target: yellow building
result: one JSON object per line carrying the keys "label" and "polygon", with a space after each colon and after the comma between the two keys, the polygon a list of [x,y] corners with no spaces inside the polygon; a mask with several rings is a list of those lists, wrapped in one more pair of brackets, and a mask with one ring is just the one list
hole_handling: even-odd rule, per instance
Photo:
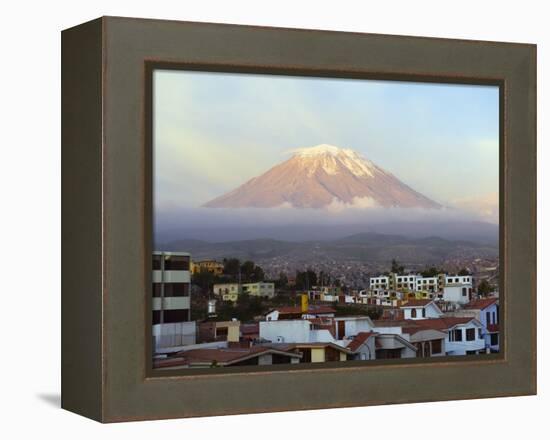
{"label": "yellow building", "polygon": [[227,342],[239,342],[240,334],[240,321],[220,321],[216,322],[216,338],[221,338],[219,337],[227,336]]}
{"label": "yellow building", "polygon": [[230,283],[214,284],[213,289],[214,294],[222,297],[223,301],[229,301],[236,302],[240,292],[245,293],[251,296],[264,297],[272,298],[275,294],[274,283],[260,282],[255,283],[245,283],[240,286],[240,289],[238,283]]}
{"label": "yellow building", "polygon": [[204,260],[200,261],[192,262],[191,269],[193,274],[196,274],[205,271],[209,272],[215,275],[219,275],[223,274],[224,267],[223,263],[219,262],[215,260]]}

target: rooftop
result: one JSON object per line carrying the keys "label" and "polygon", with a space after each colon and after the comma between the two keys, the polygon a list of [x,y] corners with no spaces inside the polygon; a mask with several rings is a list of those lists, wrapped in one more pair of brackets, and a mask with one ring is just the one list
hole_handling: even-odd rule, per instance
{"label": "rooftop", "polygon": [[471,301],[463,306],[465,309],[469,309],[482,310],[490,306],[498,301],[498,298],[486,298],[482,299],[478,299]]}
{"label": "rooftop", "polygon": [[348,345],[347,348],[353,352],[355,351],[362,345],[371,337],[376,335],[378,333],[372,332],[359,332]]}
{"label": "rooftop", "polygon": [[428,304],[433,302],[433,300],[431,299],[409,299],[405,304],[400,306],[401,308],[422,307],[426,307]]}

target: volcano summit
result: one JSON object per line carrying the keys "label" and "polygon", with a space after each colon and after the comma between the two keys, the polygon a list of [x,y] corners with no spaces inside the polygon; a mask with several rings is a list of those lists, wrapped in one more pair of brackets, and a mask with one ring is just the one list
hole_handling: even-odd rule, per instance
{"label": "volcano summit", "polygon": [[273,167],[261,175],[253,178],[235,189],[206,203],[203,207],[218,208],[266,208],[284,205],[296,208],[323,208],[335,203],[353,206],[372,206],[408,208],[425,208],[438,209],[442,206],[414,190],[389,173],[354,151],[330,145],[322,145],[294,150],[291,158]]}

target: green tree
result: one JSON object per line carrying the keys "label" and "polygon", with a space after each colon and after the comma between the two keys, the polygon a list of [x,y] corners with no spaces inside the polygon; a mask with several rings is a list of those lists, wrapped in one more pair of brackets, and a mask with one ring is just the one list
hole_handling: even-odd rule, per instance
{"label": "green tree", "polygon": [[435,277],[441,272],[438,268],[431,266],[433,267],[427,268],[421,272],[421,275],[424,277]]}
{"label": "green tree", "polygon": [[403,265],[399,265],[398,261],[396,259],[392,259],[391,266],[391,272],[401,275],[404,274],[404,267]]}
{"label": "green tree", "polygon": [[317,285],[317,277],[316,273],[312,270],[309,269],[304,272],[298,271],[296,275],[296,288],[299,290],[308,290]]}
{"label": "green tree", "polygon": [[275,286],[280,289],[286,289],[288,286],[288,279],[285,273],[284,272],[280,272],[279,277],[275,282]]}
{"label": "green tree", "polygon": [[487,280],[482,280],[479,284],[477,288],[477,291],[480,296],[486,296],[493,291],[493,287],[491,286]]}
{"label": "green tree", "polygon": [[224,266],[223,273],[227,275],[232,279],[236,281],[238,277],[240,266],[240,262],[238,259],[234,258],[230,258],[228,259],[224,259],[223,262]]}
{"label": "green tree", "polygon": [[470,275],[470,273],[468,269],[464,268],[462,268],[458,273],[459,276],[465,276]]}

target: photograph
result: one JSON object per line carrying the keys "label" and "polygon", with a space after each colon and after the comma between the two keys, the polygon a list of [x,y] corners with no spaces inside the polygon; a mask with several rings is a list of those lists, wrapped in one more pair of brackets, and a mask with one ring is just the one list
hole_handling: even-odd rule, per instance
{"label": "photograph", "polygon": [[153,183],[152,330],[153,369],[165,370],[314,363],[402,359],[473,355],[478,359],[499,351],[499,179],[500,86],[489,85],[197,71],[154,68],[151,77]]}

